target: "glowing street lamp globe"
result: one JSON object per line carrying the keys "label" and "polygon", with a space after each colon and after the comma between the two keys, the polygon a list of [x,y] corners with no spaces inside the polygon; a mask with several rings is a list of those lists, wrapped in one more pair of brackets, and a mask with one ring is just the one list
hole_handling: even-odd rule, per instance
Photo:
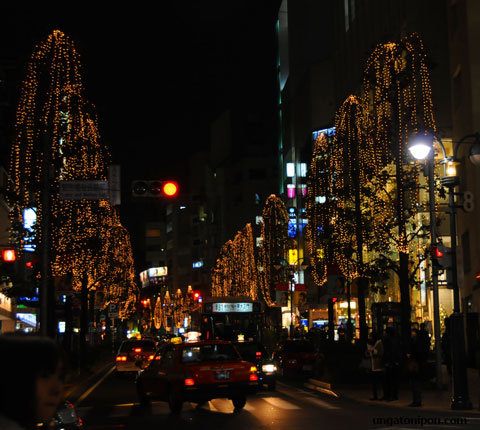
{"label": "glowing street lamp globe", "polygon": [[418,135],[411,139],[408,145],[408,149],[414,158],[418,160],[422,160],[426,159],[432,149],[433,145],[432,138],[427,135]]}

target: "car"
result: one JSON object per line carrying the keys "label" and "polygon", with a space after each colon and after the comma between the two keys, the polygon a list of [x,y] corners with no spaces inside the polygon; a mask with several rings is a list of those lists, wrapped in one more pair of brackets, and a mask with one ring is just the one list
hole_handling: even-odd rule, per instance
{"label": "car", "polygon": [[154,341],[150,340],[141,340],[134,339],[123,341],[118,351],[115,362],[116,364],[116,375],[122,375],[128,373],[137,373],[139,369],[136,364],[139,361],[145,361],[147,362],[153,360],[157,349]]}
{"label": "car", "polygon": [[[139,371],[136,381],[137,394],[142,405],[149,404],[152,399],[168,402],[170,408],[173,413],[179,413],[186,401],[202,404],[212,399],[219,398],[226,398],[231,399],[236,411],[245,407],[247,396],[258,392],[258,375],[257,368],[253,363],[243,360],[237,350],[231,342],[219,340],[206,341],[176,342],[165,345],[149,363],[146,367]],[[143,368],[142,363],[137,363],[138,367]]]}
{"label": "car", "polygon": [[240,341],[234,343],[241,356],[246,360],[255,364],[258,368],[259,382],[260,387],[267,385],[268,389],[273,391],[276,387],[276,383],[278,376],[278,369],[272,357],[267,352],[263,345],[261,343],[254,341]]}
{"label": "car", "polygon": [[276,348],[273,355],[274,360],[278,364],[280,371],[283,375],[308,374],[313,374],[322,357],[320,353],[316,349],[312,341],[304,339],[289,339],[280,343]]}

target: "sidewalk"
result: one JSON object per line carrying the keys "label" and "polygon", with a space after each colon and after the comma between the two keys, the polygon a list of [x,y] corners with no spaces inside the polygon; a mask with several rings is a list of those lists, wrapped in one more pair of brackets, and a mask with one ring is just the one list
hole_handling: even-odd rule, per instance
{"label": "sidewalk", "polygon": [[[371,386],[367,383],[362,383],[349,385],[345,384],[331,385],[322,381],[311,379],[305,384],[305,387],[311,389],[338,397],[342,397],[372,405],[376,404],[396,408],[407,408],[411,410],[452,411],[451,406],[452,391],[451,386],[451,379],[446,370],[445,366],[443,366],[443,390],[437,390],[432,382],[426,380],[422,385],[422,407],[414,408],[408,406],[412,400],[412,394],[410,386],[406,380],[402,380],[400,384],[399,395],[399,400],[387,402],[383,401],[373,401],[369,399],[372,397]],[[478,370],[474,369],[467,369],[467,375],[469,387],[469,398],[472,405],[472,409],[459,411],[457,412],[480,414],[479,404],[480,400],[480,379]]]}

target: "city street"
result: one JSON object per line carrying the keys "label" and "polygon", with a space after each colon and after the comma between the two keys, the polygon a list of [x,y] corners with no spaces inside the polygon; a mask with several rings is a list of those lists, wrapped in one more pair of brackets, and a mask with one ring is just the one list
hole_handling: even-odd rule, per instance
{"label": "city street", "polygon": [[199,407],[193,403],[186,403],[182,412],[178,415],[171,414],[166,402],[154,402],[148,407],[141,407],[136,396],[134,377],[117,378],[114,373],[110,373],[78,406],[78,411],[84,422],[85,430],[174,428],[175,430],[186,429],[205,429],[238,430],[242,429],[257,430],[268,428],[293,430],[300,429],[344,429],[399,428],[403,429],[416,428],[436,428],[455,429],[478,428],[480,417],[469,413],[429,412],[416,409],[395,408],[379,403],[370,405],[346,399],[342,399],[304,389],[301,381],[291,381],[279,382],[276,392],[260,391],[257,395],[250,397],[244,409],[238,412],[234,412],[231,402],[225,399],[217,399]]}

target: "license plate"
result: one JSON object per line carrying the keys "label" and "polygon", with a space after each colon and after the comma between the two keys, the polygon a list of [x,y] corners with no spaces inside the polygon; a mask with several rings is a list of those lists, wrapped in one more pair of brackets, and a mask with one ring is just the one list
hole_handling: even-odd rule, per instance
{"label": "license plate", "polygon": [[230,371],[218,371],[216,372],[215,373],[215,379],[218,380],[226,380],[230,378]]}
{"label": "license plate", "polygon": [[308,371],[312,370],[313,368],[313,366],[311,365],[303,365],[303,368],[301,369]]}

